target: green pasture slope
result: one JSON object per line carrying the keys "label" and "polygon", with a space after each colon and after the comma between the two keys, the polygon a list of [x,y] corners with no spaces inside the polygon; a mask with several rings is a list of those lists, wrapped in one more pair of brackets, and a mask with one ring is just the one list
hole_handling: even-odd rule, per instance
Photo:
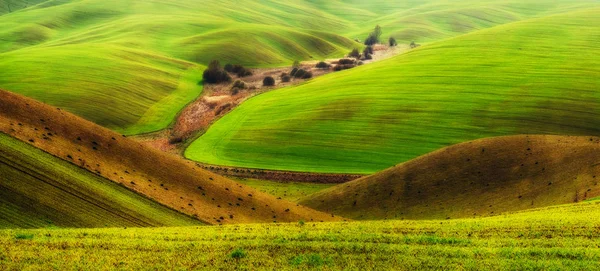
{"label": "green pasture slope", "polygon": [[104,179],[76,166],[52,156],[27,144],[0,133],[0,228],[89,227],[135,227],[158,226],[189,226],[202,224],[200,222],[156,203],[125,188],[109,180]]}
{"label": "green pasture slope", "polygon": [[452,2],[436,0],[391,1],[385,0],[363,1],[352,0],[332,1],[271,0],[263,1],[172,0],[158,1],[128,0],[7,0],[0,3],[0,87],[61,107],[104,126],[125,134],[137,134],[155,131],[167,127],[182,108],[201,93],[202,88],[194,83],[200,80],[202,68],[212,59],[243,64],[254,67],[290,65],[293,60],[306,60],[339,57],[361,44],[353,42],[355,38],[363,39],[376,24],[384,26],[384,36],[395,35],[400,42],[430,42],[505,23],[593,5],[597,0],[560,1],[550,0],[517,1],[485,0]]}
{"label": "green pasture slope", "polygon": [[216,123],[187,149],[186,156],[191,159],[207,163],[256,168],[302,171],[360,173],[372,173],[451,144],[487,137],[516,134],[545,134],[600,135],[600,38],[600,8],[593,8],[498,26],[424,46],[388,60],[318,78],[300,86],[287,88],[263,94],[249,100]]}
{"label": "green pasture slope", "polygon": [[71,270],[75,269],[92,270],[120,269],[125,270],[150,270],[165,269],[184,270],[207,269],[230,270],[593,270],[600,269],[599,227],[597,218],[600,214],[600,201],[596,201],[527,211],[487,218],[473,219],[418,221],[375,221],[332,223],[252,224],[212,227],[157,228],[135,229],[74,229],[0,230],[0,261],[0,265],[9,270],[46,269]]}
{"label": "green pasture slope", "polygon": [[335,186],[336,184],[305,183],[297,182],[281,182],[275,181],[254,179],[238,178],[234,178],[235,181],[272,195],[293,202],[297,202],[306,197],[322,190]]}

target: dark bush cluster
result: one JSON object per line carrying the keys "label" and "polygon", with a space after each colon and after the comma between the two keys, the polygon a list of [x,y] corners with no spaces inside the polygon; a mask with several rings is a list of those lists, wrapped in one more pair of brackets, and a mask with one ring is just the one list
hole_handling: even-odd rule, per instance
{"label": "dark bush cluster", "polygon": [[389,40],[389,46],[392,47],[397,46],[397,42],[395,38],[394,37],[390,37]]}
{"label": "dark bush cluster", "polygon": [[338,61],[338,65],[353,65],[355,64],[355,60],[351,59],[339,59]]}
{"label": "dark bush cluster", "polygon": [[373,47],[371,46],[367,46],[363,51],[363,59],[366,60],[370,60],[372,59],[372,55],[374,52]]}
{"label": "dark bush cluster", "polygon": [[239,77],[243,77],[250,76],[253,74],[252,73],[249,69],[237,64],[228,64],[224,66],[225,71],[236,74]]}
{"label": "dark bush cluster", "polygon": [[275,79],[273,77],[269,76],[268,76],[263,79],[263,85],[266,86],[274,86],[275,84]]}
{"label": "dark bush cluster", "polygon": [[234,88],[245,89],[246,87],[246,86],[245,82],[244,82],[240,80],[236,80],[233,84],[232,88]]}
{"label": "dark bush cluster", "polygon": [[204,82],[211,84],[216,84],[226,82],[231,82],[231,78],[226,71],[221,68],[219,61],[215,60],[211,61],[207,69],[205,70],[203,74],[203,78]]}
{"label": "dark bush cluster", "polygon": [[291,77],[288,75],[286,74],[281,76],[281,81],[284,82],[289,82],[291,81]]}
{"label": "dark bush cluster", "polygon": [[329,64],[323,61],[319,62],[316,66],[316,68],[323,69],[327,69],[331,66]]}
{"label": "dark bush cluster", "polygon": [[246,86],[245,82],[244,82],[240,80],[236,80],[233,84],[231,89],[231,93],[234,95],[238,94],[240,90],[246,89],[247,86]]}
{"label": "dark bush cluster", "polygon": [[349,57],[350,57],[358,59],[361,57],[361,54],[359,50],[357,49],[353,49],[348,56]]}
{"label": "dark bush cluster", "polygon": [[353,68],[356,66],[353,64],[339,64],[334,67],[334,71],[340,71]]}

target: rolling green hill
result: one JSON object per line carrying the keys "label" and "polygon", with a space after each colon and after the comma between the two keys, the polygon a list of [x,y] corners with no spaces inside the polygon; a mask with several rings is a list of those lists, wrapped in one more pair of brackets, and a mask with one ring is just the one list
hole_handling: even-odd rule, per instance
{"label": "rolling green hill", "polygon": [[206,163],[256,168],[302,171],[358,173],[372,173],[449,145],[479,138],[516,134],[545,134],[600,135],[600,94],[597,90],[600,85],[600,9],[594,8],[499,26],[428,45],[388,60],[318,78],[300,86],[287,88],[263,94],[249,100],[216,123],[185,151],[188,158]]}
{"label": "rolling green hill", "polygon": [[484,139],[460,144],[445,148],[396,166],[379,173],[321,191],[303,198],[299,202],[306,206],[354,219],[442,219],[486,216],[535,208],[582,201],[600,196],[600,187],[598,183],[600,179],[600,137],[538,136],[530,136],[512,136]]}
{"label": "rolling green hill", "polygon": [[7,0],[19,9],[9,13],[5,4],[0,6],[0,87],[64,108],[108,128],[127,134],[137,134],[155,131],[167,127],[179,110],[203,90],[194,84],[201,78],[200,72],[211,59],[219,59],[223,62],[236,62],[254,67],[290,65],[296,59],[307,60],[341,56],[360,44],[353,42],[355,38],[363,39],[376,24],[384,25],[384,36],[394,35],[402,42],[430,42],[501,24],[597,4],[597,0],[560,1],[536,0],[523,4],[517,1],[463,1],[459,3],[436,0],[402,1],[303,1],[299,0],[289,1],[221,1],[177,0],[155,1],[129,0],[62,0],[44,1]]}
{"label": "rolling green hill", "polygon": [[157,226],[189,226],[202,224],[201,222],[163,206],[126,188],[69,163],[0,132],[0,228],[82,227],[134,227]]}

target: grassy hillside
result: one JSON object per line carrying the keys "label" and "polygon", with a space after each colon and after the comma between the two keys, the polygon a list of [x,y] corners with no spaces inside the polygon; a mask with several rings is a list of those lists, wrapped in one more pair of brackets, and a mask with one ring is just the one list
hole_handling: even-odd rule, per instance
{"label": "grassy hillside", "polygon": [[156,203],[117,184],[53,156],[0,132],[0,228],[23,228],[62,227],[133,227],[156,226],[189,226],[202,224],[196,220]]}
{"label": "grassy hillside", "polygon": [[122,133],[135,134],[155,131],[167,127],[178,111],[200,93],[201,88],[191,83],[199,81],[201,69],[212,59],[219,59],[224,62],[236,62],[250,66],[272,66],[289,65],[295,60],[310,60],[341,56],[360,44],[352,42],[356,38],[363,39],[376,24],[384,25],[384,38],[392,34],[402,42],[430,42],[500,24],[596,4],[596,0],[561,1],[547,0],[536,0],[526,4],[515,1],[464,1],[459,3],[436,0],[414,1],[252,1],[219,1],[177,0],[155,1],[129,0],[79,0],[43,1],[8,0],[20,9],[7,14],[6,5],[0,5],[0,87],[64,108],[99,124]]}
{"label": "grassy hillside", "polygon": [[311,221],[334,221],[342,219],[310,209],[258,191],[204,170],[200,166],[173,155],[169,155],[132,140],[68,113],[61,109],[49,106],[25,97],[4,91],[0,91],[0,131],[8,134],[60,158],[105,178],[109,179],[151,199],[210,224],[223,224],[280,221],[289,222],[302,220]]}
{"label": "grassy hillside", "polygon": [[376,174],[318,192],[299,201],[302,204],[320,210],[355,219],[441,219],[463,217],[487,216],[512,211],[576,202],[600,196],[600,167],[600,137],[538,136],[512,136],[479,140],[448,147],[399,165]]}
{"label": "grassy hillside", "polygon": [[176,269],[271,270],[465,270],[594,270],[600,268],[600,252],[597,241],[600,236],[596,219],[600,214],[600,201],[548,208],[488,218],[441,221],[394,221],[334,223],[279,224],[189,228],[122,229],[24,230],[0,230],[0,246],[8,249],[0,251],[0,265],[10,269],[45,269],[50,266],[63,270],[75,269],[98,270],[117,268],[131,270]]}
{"label": "grassy hillside", "polygon": [[478,138],[516,134],[549,134],[600,135],[600,117],[597,110],[600,100],[599,86],[600,62],[600,8],[552,16],[500,26],[422,47],[391,59],[362,67],[317,78],[303,85],[270,92],[251,99],[220,120],[186,150],[187,158],[207,163],[256,168],[324,172],[372,173],[446,146]]}
{"label": "grassy hillside", "polygon": [[241,178],[234,178],[235,181],[256,189],[262,192],[294,202],[297,202],[302,199],[319,191],[335,186],[335,184],[312,183],[292,182],[284,182],[265,180]]}

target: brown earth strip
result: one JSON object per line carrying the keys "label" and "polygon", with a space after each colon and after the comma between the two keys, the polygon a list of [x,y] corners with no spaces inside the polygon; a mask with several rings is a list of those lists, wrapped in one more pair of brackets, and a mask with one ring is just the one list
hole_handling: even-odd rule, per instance
{"label": "brown earth strip", "polygon": [[223,176],[241,178],[248,178],[282,182],[296,182],[311,183],[334,184],[343,183],[358,179],[367,175],[351,174],[338,174],[316,173],[281,171],[257,169],[209,165],[201,165],[201,168]]}

